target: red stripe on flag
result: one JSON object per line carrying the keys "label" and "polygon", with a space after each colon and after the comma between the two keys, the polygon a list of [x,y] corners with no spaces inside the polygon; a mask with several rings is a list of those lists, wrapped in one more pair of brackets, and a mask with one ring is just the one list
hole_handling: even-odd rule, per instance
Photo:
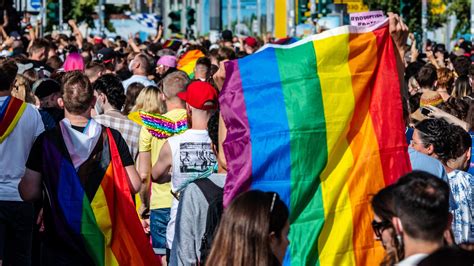
{"label": "red stripe on flag", "polygon": [[119,265],[161,265],[154,253],[150,243],[145,234],[134,207],[127,179],[127,174],[122,164],[115,141],[111,133],[110,129],[107,129],[111,156],[111,161],[113,169],[113,176],[106,175],[101,185],[106,197],[113,229],[112,234],[112,242],[111,247]]}
{"label": "red stripe on flag", "polygon": [[379,65],[376,72],[372,93],[371,103],[369,109],[372,119],[376,136],[379,144],[381,159],[385,183],[387,185],[394,183],[401,176],[411,170],[405,136],[405,131],[400,84],[398,76],[395,49],[389,33],[389,27],[384,27],[373,31],[377,39]]}

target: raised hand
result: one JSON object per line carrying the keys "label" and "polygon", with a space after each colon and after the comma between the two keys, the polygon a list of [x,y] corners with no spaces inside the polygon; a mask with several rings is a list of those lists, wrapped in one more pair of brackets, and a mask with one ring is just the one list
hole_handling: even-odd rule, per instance
{"label": "raised hand", "polygon": [[389,20],[389,30],[392,37],[394,43],[402,60],[403,60],[405,52],[405,46],[409,34],[409,30],[405,23],[404,23],[402,18],[398,16],[398,15],[391,12],[388,12]]}

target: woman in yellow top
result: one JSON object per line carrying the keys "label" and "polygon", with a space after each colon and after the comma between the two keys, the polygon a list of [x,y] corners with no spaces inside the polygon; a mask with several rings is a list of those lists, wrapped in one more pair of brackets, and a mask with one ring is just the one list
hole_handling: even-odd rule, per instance
{"label": "woman in yellow top", "polygon": [[186,110],[182,108],[173,109],[163,114],[166,97],[164,93],[155,87],[146,87],[140,94],[137,100],[138,101],[143,99],[143,105],[140,110],[140,117],[143,123],[139,139],[139,157],[138,170],[141,177],[146,178],[147,182],[146,189],[140,193],[143,207],[139,209],[144,221],[148,218],[153,247],[162,249],[163,253],[166,246],[166,228],[169,221],[169,216],[172,200],[171,188],[170,183],[160,184],[154,183],[150,185],[150,173],[152,165],[156,162],[162,146],[168,137],[182,132],[187,129]]}

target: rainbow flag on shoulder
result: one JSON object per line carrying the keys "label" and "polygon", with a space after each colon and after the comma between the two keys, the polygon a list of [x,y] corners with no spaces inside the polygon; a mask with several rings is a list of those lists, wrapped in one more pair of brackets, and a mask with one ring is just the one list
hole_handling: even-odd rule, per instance
{"label": "rainbow flag on shoulder", "polygon": [[67,250],[75,255],[75,259],[82,260],[77,264],[103,266],[130,265],[138,266],[153,265],[162,265],[154,253],[149,240],[146,236],[137,214],[132,200],[126,171],[122,163],[119,152],[111,131],[107,127],[106,132],[102,132],[102,149],[96,148],[97,152],[76,171],[66,152],[65,147],[61,140],[61,133],[49,132],[44,136],[43,147],[44,173],[43,184],[47,192],[48,202],[44,207],[45,215],[49,219],[47,230],[51,230],[50,237],[55,240]]}
{"label": "rainbow flag on shoulder", "polygon": [[228,169],[228,174],[224,192],[224,204],[228,205],[237,194],[250,189],[278,192],[290,211],[290,245],[286,265],[378,265],[383,255],[383,247],[374,239],[371,224],[373,217],[370,205],[371,195],[411,170],[404,133],[401,95],[394,48],[389,32],[388,20],[369,28],[349,26],[339,27],[286,46],[270,45],[256,54],[226,63],[226,80],[220,97],[221,111],[228,131],[224,146]]}

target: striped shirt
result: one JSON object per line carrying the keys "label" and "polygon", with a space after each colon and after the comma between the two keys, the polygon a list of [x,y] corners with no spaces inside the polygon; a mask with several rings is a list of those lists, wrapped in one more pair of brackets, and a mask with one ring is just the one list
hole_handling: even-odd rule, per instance
{"label": "striped shirt", "polygon": [[125,140],[129,148],[131,154],[134,160],[136,160],[138,152],[138,144],[141,127],[140,126],[123,115],[117,110],[109,110],[103,114],[95,116],[94,120],[100,124],[114,129],[120,132]]}

